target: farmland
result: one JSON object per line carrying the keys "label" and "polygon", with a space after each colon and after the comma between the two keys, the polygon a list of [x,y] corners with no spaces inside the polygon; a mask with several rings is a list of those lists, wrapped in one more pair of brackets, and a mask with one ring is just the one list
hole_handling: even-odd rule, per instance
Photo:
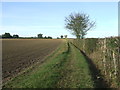
{"label": "farmland", "polygon": [[47,40],[35,39],[37,40],[31,39],[6,39],[4,40],[3,38],[2,42],[2,46],[3,46],[2,50],[3,56],[2,60],[3,66],[3,81],[5,82],[11,78],[12,77],[16,76],[16,74],[17,74],[21,71],[28,67],[34,63],[38,62],[42,62],[45,57],[51,53],[60,45],[62,41],[60,40]]}
{"label": "farmland", "polygon": [[[35,39],[28,39],[20,40],[22,39],[16,40],[18,39],[10,40],[3,40],[3,79],[7,82],[2,86],[5,88],[107,88],[105,87],[110,88],[110,87],[114,88],[119,87],[119,53],[118,54],[119,47],[118,49],[119,38],[115,37],[117,38],[108,38],[106,43],[102,43],[106,38],[100,39],[89,39],[91,38],[85,39],[57,39],[49,40],[43,39],[45,40]],[[115,50],[116,52],[115,53],[116,57],[112,57],[115,55],[108,56],[104,58],[104,54],[102,53],[105,53],[105,55],[109,55],[109,52],[103,52],[104,50],[102,49],[108,49],[105,51],[111,50]],[[102,47],[109,44],[109,45],[113,46],[109,48],[108,47],[104,48]],[[105,74],[105,70],[106,70],[107,74]],[[101,58],[96,58],[96,57],[100,57]],[[93,54],[95,54],[94,56],[93,58]],[[103,61],[105,60],[106,62]]]}
{"label": "farmland", "polygon": [[72,45],[72,44],[65,40],[63,40],[63,42],[55,52],[47,58],[47,60],[42,64],[38,64],[38,66],[34,68],[34,70],[29,69],[24,72],[28,72],[29,73],[25,73],[21,74],[17,77],[8,82],[4,87],[11,88],[77,88],[75,87],[82,88],[89,88],[96,87],[96,84],[95,84],[93,79],[92,78],[91,72],[89,68],[89,66],[84,57],[80,51]]}
{"label": "farmland", "polygon": [[10,4],[8,0],[5,2],[3,2],[1,6],[2,10],[1,15],[2,15],[1,19],[2,21],[0,27],[0,41],[2,41],[0,45],[0,60],[1,58],[0,67],[1,65],[0,72],[0,88],[7,89],[16,89],[20,88],[22,89],[27,88],[31,89],[40,88],[67,88],[71,89],[72,88],[89,88],[105,88],[109,89],[120,88],[120,29],[119,25],[120,25],[118,16],[120,16],[118,12],[120,7],[120,3],[116,2],[78,2],[80,1],[74,2],[69,1],[61,2],[31,2],[24,0],[25,2],[19,1],[21,2],[10,2]]}

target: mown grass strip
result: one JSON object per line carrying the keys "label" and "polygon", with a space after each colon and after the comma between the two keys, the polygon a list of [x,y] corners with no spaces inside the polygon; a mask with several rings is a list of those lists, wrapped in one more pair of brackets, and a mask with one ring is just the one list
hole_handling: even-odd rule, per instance
{"label": "mown grass strip", "polygon": [[62,88],[94,88],[94,83],[92,79],[91,72],[90,74],[89,66],[86,61],[84,57],[79,50],[72,45],[70,43],[69,55],[67,62],[64,67],[64,69],[61,73],[61,77],[62,76],[64,77],[57,83],[57,87]]}

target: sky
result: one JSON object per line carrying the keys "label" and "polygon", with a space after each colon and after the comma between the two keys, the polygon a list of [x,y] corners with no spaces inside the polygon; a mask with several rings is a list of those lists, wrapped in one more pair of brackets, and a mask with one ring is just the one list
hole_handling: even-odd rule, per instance
{"label": "sky", "polygon": [[36,34],[42,33],[44,37],[45,36],[51,36],[54,38],[59,37],[62,35],[68,35],[68,38],[73,38],[76,36],[71,35],[71,34],[65,27],[65,17],[67,17],[72,13],[84,13],[89,15],[91,21],[96,21],[96,27],[92,29],[87,33],[86,37],[90,37],[88,38],[95,37],[95,38],[102,37],[117,36],[118,34],[118,3],[116,2],[2,2],[2,23],[0,26],[0,35],[6,33],[4,32],[8,32],[12,34],[10,35],[17,34],[21,37],[33,37],[38,35]]}

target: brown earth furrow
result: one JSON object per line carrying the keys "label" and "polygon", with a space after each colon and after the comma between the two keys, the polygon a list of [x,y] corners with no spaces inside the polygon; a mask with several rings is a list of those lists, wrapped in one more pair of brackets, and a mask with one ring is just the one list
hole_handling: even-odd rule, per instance
{"label": "brown earth furrow", "polygon": [[36,40],[32,39],[21,39],[11,40],[7,39],[9,40],[2,40],[2,47],[3,45],[2,49],[3,55],[2,53],[3,58],[2,59],[2,63],[3,81],[7,78],[9,77],[9,78],[15,75],[26,68],[27,67],[28,67],[34,63],[39,62],[42,60],[48,55],[52,52],[59,46],[62,41],[63,40],[46,40],[34,39]]}

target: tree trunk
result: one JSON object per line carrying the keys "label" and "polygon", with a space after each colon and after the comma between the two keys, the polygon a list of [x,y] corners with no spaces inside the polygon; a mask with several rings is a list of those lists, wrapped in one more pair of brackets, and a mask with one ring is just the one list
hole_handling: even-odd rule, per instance
{"label": "tree trunk", "polygon": [[80,35],[76,35],[77,39],[80,39]]}

